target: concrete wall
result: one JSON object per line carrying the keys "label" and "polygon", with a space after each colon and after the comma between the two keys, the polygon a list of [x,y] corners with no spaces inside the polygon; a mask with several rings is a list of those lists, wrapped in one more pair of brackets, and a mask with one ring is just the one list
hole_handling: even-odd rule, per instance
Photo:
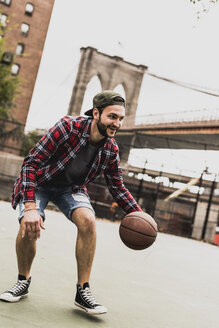
{"label": "concrete wall", "polygon": [[1,176],[5,176],[13,178],[17,177],[20,171],[21,166],[23,161],[23,157],[18,156],[0,151],[0,174]]}
{"label": "concrete wall", "polygon": [[[199,202],[197,207],[195,219],[193,229],[192,238],[199,239],[201,239],[202,232],[206,214],[208,204],[205,202]],[[215,233],[217,225],[219,210],[219,206],[215,204],[211,204],[210,212],[209,213],[208,222],[205,235],[205,241],[211,242],[214,241]]]}
{"label": "concrete wall", "polygon": [[11,194],[13,185],[15,180],[19,174],[20,170],[23,160],[23,158],[9,153],[1,152],[0,150],[0,199],[3,200],[10,200],[10,196]]}

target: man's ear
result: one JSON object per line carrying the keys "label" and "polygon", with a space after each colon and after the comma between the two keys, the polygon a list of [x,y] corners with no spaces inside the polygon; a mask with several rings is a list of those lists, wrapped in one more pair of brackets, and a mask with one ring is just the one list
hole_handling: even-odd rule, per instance
{"label": "man's ear", "polygon": [[96,108],[94,108],[93,111],[93,118],[95,119],[99,119],[99,110]]}

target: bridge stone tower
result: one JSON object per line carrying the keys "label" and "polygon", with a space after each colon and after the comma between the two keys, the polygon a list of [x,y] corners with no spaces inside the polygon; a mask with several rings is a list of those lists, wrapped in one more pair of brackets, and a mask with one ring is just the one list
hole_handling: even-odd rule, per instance
{"label": "bridge stone tower", "polygon": [[83,100],[87,85],[91,79],[96,75],[99,79],[101,84],[102,90],[114,90],[120,83],[124,89],[126,97],[126,119],[123,125],[134,122],[138,102],[138,98],[143,77],[143,76],[148,67],[141,65],[137,65],[124,61],[123,58],[116,56],[111,56],[97,51],[97,49],[90,47],[81,47],[81,58],[78,71],[69,106],[68,113],[70,115],[79,115],[80,113]]}

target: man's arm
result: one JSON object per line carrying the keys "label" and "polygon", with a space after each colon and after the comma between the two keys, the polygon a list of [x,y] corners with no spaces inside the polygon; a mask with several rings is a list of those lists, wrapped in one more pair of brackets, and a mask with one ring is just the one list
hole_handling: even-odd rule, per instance
{"label": "man's arm", "polygon": [[33,149],[31,149],[28,155],[24,160],[22,167],[21,174],[21,188],[24,206],[24,216],[21,222],[22,232],[22,239],[26,234],[30,240],[34,239],[35,240],[40,237],[40,228],[45,229],[42,218],[36,208],[35,198],[36,176],[36,170],[42,166],[46,165],[46,164],[56,151],[60,144],[61,144],[67,139],[69,134],[71,130],[67,119],[63,118],[52,127],[45,136],[40,139],[40,140]]}
{"label": "man's arm", "polygon": [[36,173],[36,170],[43,166],[45,166],[50,159],[54,154],[60,145],[67,140],[71,131],[71,126],[68,118],[64,117],[51,128],[44,137],[43,136],[33,149],[31,149],[28,155],[24,160],[22,167],[21,174],[21,191],[24,203],[29,202],[35,202]]}
{"label": "man's arm", "polygon": [[119,167],[119,162],[120,162],[118,153],[117,151],[111,160],[108,168],[104,173],[106,181],[108,187],[110,192],[115,200],[119,205],[127,214],[131,212],[138,211],[142,211],[142,210],[137,203],[129,191],[125,186],[123,182],[122,174],[122,170],[120,166]]}

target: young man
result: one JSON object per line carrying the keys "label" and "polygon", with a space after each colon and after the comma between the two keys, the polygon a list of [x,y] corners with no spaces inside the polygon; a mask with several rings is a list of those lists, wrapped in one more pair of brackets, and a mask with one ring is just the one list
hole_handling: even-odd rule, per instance
{"label": "young man", "polygon": [[142,211],[138,205],[124,185],[119,164],[118,146],[113,138],[122,124],[125,114],[125,100],[117,93],[107,90],[96,95],[93,100],[93,108],[84,113],[89,117],[75,117],[65,116],[39,141],[24,160],[20,175],[15,183],[12,195],[12,205],[14,210],[19,203],[19,215],[20,227],[16,242],[16,248],[18,267],[18,281],[12,288],[1,295],[0,299],[10,302],[16,302],[28,294],[28,290],[31,280],[30,270],[36,251],[36,241],[40,236],[40,228],[45,229],[44,224],[45,217],[44,210],[50,200],[63,212],[63,214],[77,226],[76,256],[78,276],[75,304],[91,314],[99,314],[107,312],[106,308],[101,305],[95,300],[90,291],[89,280],[95,251],[96,241],[95,215],[87,193],[86,185],[103,173],[108,187],[115,200],[126,213],[134,211]]}

